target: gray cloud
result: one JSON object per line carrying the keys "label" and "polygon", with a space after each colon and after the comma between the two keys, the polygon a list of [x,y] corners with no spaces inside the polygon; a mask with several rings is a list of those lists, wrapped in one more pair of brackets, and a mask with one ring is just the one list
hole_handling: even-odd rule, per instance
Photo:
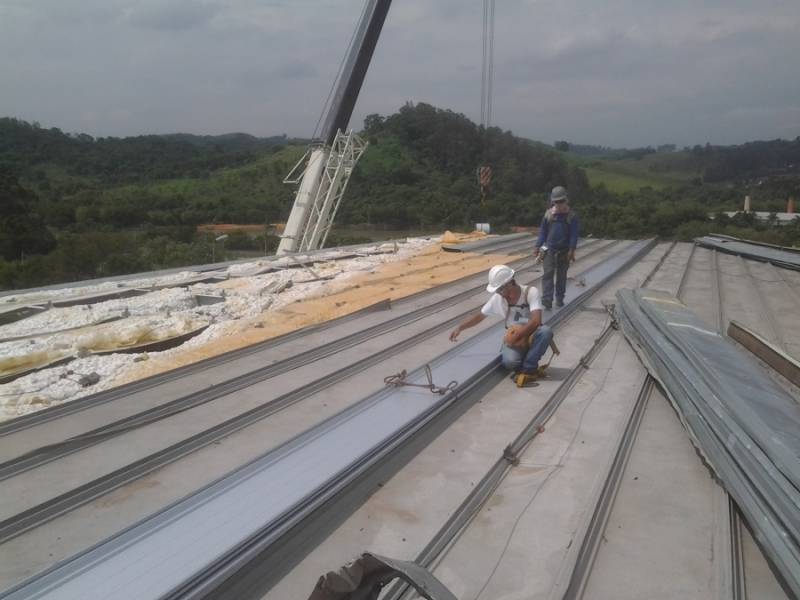
{"label": "gray cloud", "polygon": [[283,79],[307,79],[315,77],[319,74],[317,70],[312,64],[305,62],[290,62],[278,68],[277,75]]}
{"label": "gray cloud", "polygon": [[206,24],[218,12],[219,8],[215,3],[192,0],[151,0],[135,3],[127,12],[127,18],[132,25],[163,31],[181,31],[198,28]]}
{"label": "gray cloud", "polygon": [[[36,0],[0,0],[0,77],[11,83],[0,95],[0,113],[95,135],[125,135],[152,132],[224,133],[229,131],[306,136],[312,131],[362,7],[364,0]],[[800,7],[795,0],[723,0],[659,2],[655,0],[502,0],[496,11],[494,124],[518,134],[550,142],[556,139],[612,145],[723,143],[800,135],[800,86],[795,57],[800,55]],[[481,6],[461,0],[403,0],[393,4],[353,117],[352,126],[360,127],[366,113],[394,113],[406,100],[423,101],[478,119],[480,106]]]}

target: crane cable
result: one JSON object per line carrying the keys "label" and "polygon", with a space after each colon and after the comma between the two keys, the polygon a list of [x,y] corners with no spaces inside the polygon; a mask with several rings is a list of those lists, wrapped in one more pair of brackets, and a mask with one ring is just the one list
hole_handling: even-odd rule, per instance
{"label": "crane cable", "polygon": [[483,29],[482,36],[483,40],[482,61],[481,104],[481,125],[488,129],[491,125],[492,111],[493,71],[494,37],[495,9],[495,0],[483,0]]}
{"label": "crane cable", "polygon": [[[494,28],[495,18],[495,0],[483,0],[482,63],[481,98],[481,125],[484,137],[484,155],[488,141],[488,130],[491,125],[492,111],[493,81]],[[486,197],[490,188],[492,176],[492,168],[486,164],[477,168],[477,177],[481,193],[481,205],[486,207]]]}

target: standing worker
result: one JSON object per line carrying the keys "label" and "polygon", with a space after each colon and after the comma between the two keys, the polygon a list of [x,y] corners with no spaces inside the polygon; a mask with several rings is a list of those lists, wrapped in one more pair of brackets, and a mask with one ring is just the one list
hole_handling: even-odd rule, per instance
{"label": "standing worker", "polygon": [[575,260],[575,252],[579,235],[579,219],[569,205],[567,190],[561,186],[557,186],[552,189],[550,197],[550,206],[543,217],[533,257],[543,254],[542,303],[545,309],[551,309],[553,300],[553,281],[555,273],[555,302],[557,307],[563,307],[568,266]]}
{"label": "standing worker", "polygon": [[457,326],[450,334],[450,341],[456,341],[461,331],[479,324],[488,316],[505,319],[506,333],[502,350],[502,362],[504,367],[516,373],[515,381],[520,388],[531,383],[542,374],[544,367],[539,368],[539,362],[552,341],[553,333],[550,327],[542,324],[542,311],[538,289],[534,286],[521,287],[514,279],[515,271],[507,265],[496,265],[489,271],[487,290],[491,296],[481,309]]}

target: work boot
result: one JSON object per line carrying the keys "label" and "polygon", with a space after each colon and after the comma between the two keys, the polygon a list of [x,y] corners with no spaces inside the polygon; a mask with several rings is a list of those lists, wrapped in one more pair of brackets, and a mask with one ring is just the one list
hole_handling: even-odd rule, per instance
{"label": "work boot", "polygon": [[515,374],[514,379],[518,388],[529,387],[533,387],[537,385],[536,381],[540,378],[545,376],[546,366],[540,366],[533,372],[519,372]]}
{"label": "work boot", "polygon": [[536,380],[539,376],[536,374],[522,373],[518,373],[515,378],[515,382],[518,388],[533,387],[537,386]]}
{"label": "work boot", "polygon": [[564,306],[564,302],[562,297],[561,299],[556,299],[555,304],[556,307],[560,308]]}
{"label": "work boot", "polygon": [[551,310],[552,308],[552,303],[550,302],[543,301],[543,303],[542,303],[545,310]]}

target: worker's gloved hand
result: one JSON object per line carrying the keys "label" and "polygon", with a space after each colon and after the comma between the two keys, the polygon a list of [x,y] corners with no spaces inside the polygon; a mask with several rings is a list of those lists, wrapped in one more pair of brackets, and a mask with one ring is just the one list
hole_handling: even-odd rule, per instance
{"label": "worker's gloved hand", "polygon": [[454,342],[458,340],[457,339],[460,333],[460,329],[456,327],[450,334],[449,339]]}
{"label": "worker's gloved hand", "polygon": [[574,249],[570,249],[568,255],[568,259],[570,263],[576,262],[575,261],[575,251]]}

